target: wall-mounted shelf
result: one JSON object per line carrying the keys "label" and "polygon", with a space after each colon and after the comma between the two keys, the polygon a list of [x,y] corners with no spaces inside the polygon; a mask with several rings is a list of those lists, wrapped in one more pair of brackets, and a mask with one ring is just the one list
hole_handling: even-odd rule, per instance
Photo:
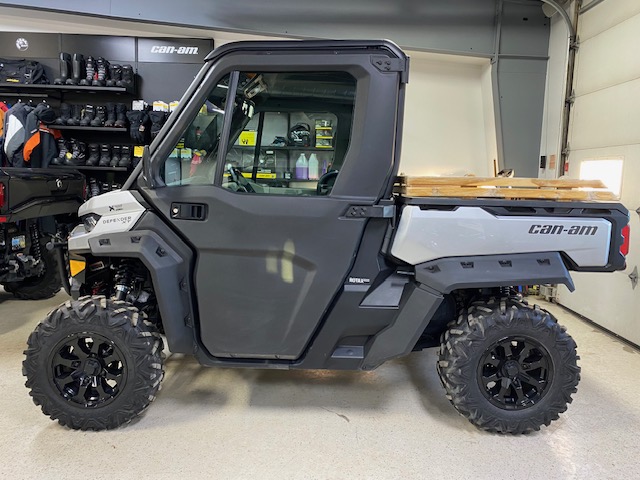
{"label": "wall-mounted shelf", "polygon": [[128,172],[130,168],[126,167],[122,167],[100,166],[80,165],[76,166],[58,165],[51,165],[51,168],[62,169],[90,170],[95,171],[100,171],[123,172]]}
{"label": "wall-mounted shelf", "polygon": [[[264,145],[259,147],[262,150],[283,150],[287,151],[294,150],[299,150],[321,152],[329,152],[334,151],[334,148],[311,147],[293,146],[272,146]],[[256,146],[240,145],[233,145],[232,149],[233,148],[238,148],[254,150]]]}
{"label": "wall-mounted shelf", "polygon": [[111,132],[128,133],[128,129],[125,127],[104,127],[82,126],[78,126],[60,125],[52,124],[48,126],[53,129],[64,130],[86,131],[101,132]]}
{"label": "wall-mounted shelf", "polygon": [[14,83],[0,82],[0,92],[17,93],[41,93],[45,94],[60,93],[79,93],[77,92],[87,93],[135,94],[135,87],[128,88],[124,87],[101,87],[91,86],[69,85],[37,84],[20,84]]}

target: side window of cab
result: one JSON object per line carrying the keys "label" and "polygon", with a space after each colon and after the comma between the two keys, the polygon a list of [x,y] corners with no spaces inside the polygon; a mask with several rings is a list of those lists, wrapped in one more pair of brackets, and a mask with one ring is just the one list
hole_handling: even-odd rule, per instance
{"label": "side window of cab", "polygon": [[[236,95],[234,118],[225,157],[221,186],[239,194],[255,194],[309,196],[326,196],[330,193],[342,167],[350,143],[356,92],[356,79],[346,72],[275,72],[253,73],[241,72]],[[251,115],[247,115],[247,108],[252,109]],[[244,122],[235,122],[236,118],[241,118]]]}
{"label": "side window of cab", "polygon": [[194,184],[207,184],[212,185],[215,177],[220,137],[227,108],[226,102],[230,79],[230,75],[226,75],[212,89],[203,105],[183,132],[179,140],[170,153],[164,164],[163,173],[163,180],[167,186],[176,186]]}

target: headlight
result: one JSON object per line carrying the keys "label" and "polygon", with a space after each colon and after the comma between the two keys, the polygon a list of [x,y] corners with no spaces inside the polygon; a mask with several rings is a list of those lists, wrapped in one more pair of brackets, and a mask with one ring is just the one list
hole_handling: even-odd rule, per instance
{"label": "headlight", "polygon": [[97,214],[88,214],[83,217],[82,220],[85,230],[87,233],[92,231],[97,224],[101,216]]}

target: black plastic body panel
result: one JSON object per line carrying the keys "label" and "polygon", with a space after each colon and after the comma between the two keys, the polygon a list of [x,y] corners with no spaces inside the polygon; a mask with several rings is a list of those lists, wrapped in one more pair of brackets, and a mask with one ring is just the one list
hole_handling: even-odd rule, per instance
{"label": "black plastic body panel", "polygon": [[[620,250],[624,241],[621,230],[629,223],[629,210],[621,204],[615,203],[585,202],[562,202],[539,200],[476,199],[403,197],[398,195],[397,199],[399,206],[406,205],[418,206],[422,209],[454,209],[458,207],[469,206],[479,207],[496,216],[577,217],[603,218],[612,224],[612,236],[610,244],[608,264],[603,267],[578,267],[566,256],[562,255],[564,262],[570,271],[611,272],[626,269],[626,261]],[[533,284],[529,280],[528,284]]]}
{"label": "black plastic body panel", "polygon": [[98,236],[89,240],[92,256],[99,257],[134,258],[140,259],[150,272],[169,348],[173,353],[195,353],[196,348],[193,326],[195,317],[191,302],[193,295],[191,288],[190,273],[193,267],[193,255],[187,245],[165,224],[155,214],[146,212],[132,231]]}
{"label": "black plastic body panel", "polygon": [[561,255],[557,252],[543,252],[522,254],[458,257],[435,260],[415,266],[416,281],[432,288],[441,293],[448,293],[459,289],[546,284],[565,284],[572,292],[575,288]]}
{"label": "black plastic body panel", "polygon": [[442,295],[412,281],[405,288],[402,300],[393,322],[384,330],[378,334],[372,339],[362,365],[362,370],[372,370],[388,360],[405,355],[411,352],[438,309],[444,298]]}
{"label": "black plastic body panel", "polygon": [[208,217],[202,221],[172,219],[173,227],[184,234],[197,255],[194,282],[199,311],[208,313],[199,319],[199,332],[202,343],[212,356],[236,358],[282,358],[295,359],[300,356],[347,274],[367,222],[366,218],[347,219],[342,217],[348,203],[330,198],[259,196],[237,194],[219,187],[193,186],[189,188],[166,188],[150,191],[148,199],[160,212],[169,216],[171,203],[178,202],[206,204]]}
{"label": "black plastic body panel", "polygon": [[7,221],[15,221],[46,216],[51,216],[65,214],[76,214],[79,207],[83,203],[84,189],[84,176],[75,170],[64,170],[55,172],[50,169],[31,169],[9,167],[0,169],[0,181],[4,186],[5,203],[0,209],[0,214],[8,216]]}
{"label": "black plastic body panel", "polygon": [[[304,356],[298,361],[293,363],[292,368],[319,369],[360,369],[366,347],[370,339],[390,324],[396,315],[400,300],[400,294],[394,304],[392,297],[388,303],[374,307],[364,305],[370,296],[391,290],[403,292],[404,282],[398,287],[392,286],[390,279],[395,278],[394,270],[389,267],[380,253],[381,248],[389,221],[387,219],[375,218],[368,221],[356,258],[340,292],[336,297],[311,342]],[[333,355],[340,346],[358,353],[352,356]]]}

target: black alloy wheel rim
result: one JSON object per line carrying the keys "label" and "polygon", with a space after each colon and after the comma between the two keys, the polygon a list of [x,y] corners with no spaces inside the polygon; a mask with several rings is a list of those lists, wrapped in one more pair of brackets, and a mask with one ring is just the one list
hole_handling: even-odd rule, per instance
{"label": "black alloy wheel rim", "polygon": [[60,342],[53,351],[50,364],[52,369],[52,380],[59,393],[70,403],[83,408],[93,408],[105,406],[114,400],[123,389],[127,379],[127,372],[122,353],[115,343],[104,336],[93,333],[83,332],[70,335]]}
{"label": "black alloy wheel rim", "polygon": [[506,410],[522,410],[539,403],[548,391],[553,375],[553,365],[549,352],[538,342],[528,337],[522,336],[511,336],[499,340],[486,350],[482,357],[478,368],[477,379],[481,390],[484,395],[493,405]]}

